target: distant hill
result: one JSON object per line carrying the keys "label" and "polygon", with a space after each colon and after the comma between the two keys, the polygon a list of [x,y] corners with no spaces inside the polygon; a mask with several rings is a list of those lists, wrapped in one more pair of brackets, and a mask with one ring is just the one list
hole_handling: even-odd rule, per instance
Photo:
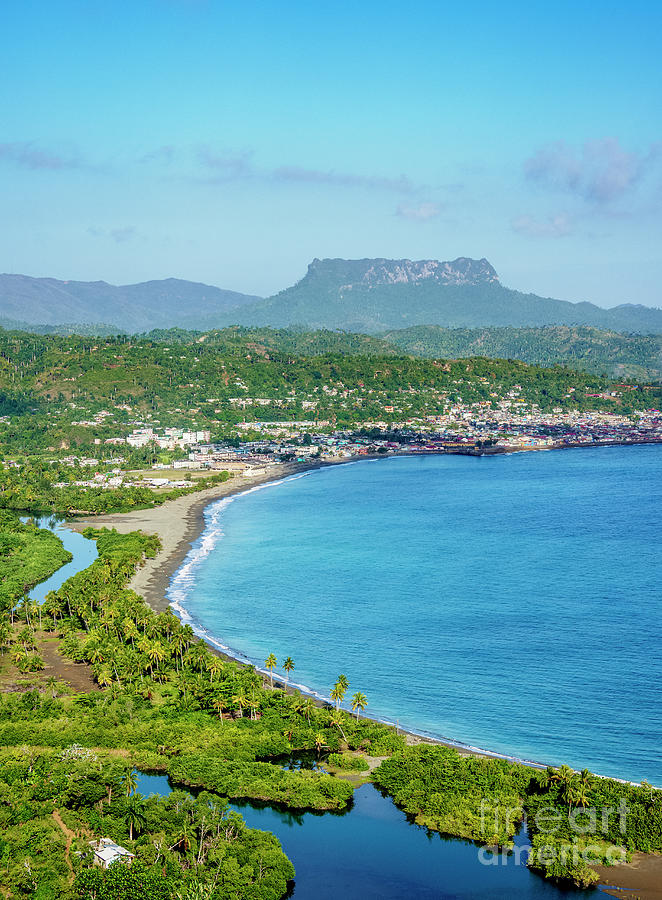
{"label": "distant hill", "polygon": [[433,358],[458,358],[480,356],[495,358],[515,359],[544,366],[562,365],[598,374],[606,374],[613,378],[662,379],[662,335],[626,334],[586,327],[548,326],[537,328],[516,328],[504,327],[465,329],[449,329],[438,326],[415,326],[411,328],[384,333],[379,337],[409,355]]}
{"label": "distant hill", "polygon": [[620,379],[662,381],[662,335],[629,335],[586,327],[550,326],[539,328],[518,328],[502,327],[471,329],[449,329],[438,326],[420,326],[373,335],[327,330],[307,330],[235,327],[203,333],[196,331],[187,332],[177,329],[154,331],[141,336],[158,343],[203,344],[223,352],[247,349],[262,357],[271,353],[287,353],[305,357],[332,354],[340,356],[394,356],[403,354],[418,357],[450,359],[481,357],[496,359],[514,359],[542,366],[562,365],[579,370]]}
{"label": "distant hill", "polygon": [[61,281],[55,279],[3,274],[0,278],[0,318],[29,325],[56,326],[58,330],[67,330],[77,325],[89,327],[103,323],[103,330],[133,332],[176,326],[188,328],[213,328],[230,311],[255,301],[260,298],[174,278],[115,287],[103,281],[95,282]]}
{"label": "distant hill", "polygon": [[54,325],[35,323],[0,317],[0,329],[44,335],[70,335],[74,334],[84,336],[108,336],[120,333],[124,330],[104,323],[91,324],[87,323],[65,323]]}
{"label": "distant hill", "polygon": [[300,282],[269,298],[263,299],[188,281],[169,279],[117,287],[103,282],[81,282],[0,274],[0,325],[2,320],[66,333],[74,329],[90,333],[120,331],[132,333],[175,328],[205,331],[235,325],[258,327],[326,329],[372,334],[423,325],[435,325],[447,328],[585,326],[613,332],[662,334],[662,310],[628,303],[607,310],[590,303],[573,303],[519,292],[502,286],[494,267],[485,259],[475,260],[462,257],[452,261],[368,259],[314,259]]}
{"label": "distant hill", "polygon": [[451,262],[375,259],[353,260],[335,259],[313,260],[304,278],[296,284],[274,296],[234,311],[224,324],[284,327],[295,325],[313,329],[326,328],[372,333],[417,325],[433,324],[454,328],[471,328],[483,326],[535,327],[549,325],[584,325],[606,330],[645,333],[662,333],[662,310],[639,305],[625,304],[606,310],[588,302],[574,303],[514,291],[501,285],[496,272],[487,260],[459,258]]}

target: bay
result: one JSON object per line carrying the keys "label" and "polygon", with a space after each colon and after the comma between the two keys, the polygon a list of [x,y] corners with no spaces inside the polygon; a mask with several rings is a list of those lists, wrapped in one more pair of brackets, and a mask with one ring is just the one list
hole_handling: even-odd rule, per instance
{"label": "bay", "polygon": [[270,652],[295,659],[294,681],[324,697],[341,671],[369,700],[368,713],[422,733],[523,759],[588,768],[601,774],[662,785],[660,750],[662,732],[660,624],[662,620],[662,446],[640,446],[525,453],[489,458],[446,456],[401,457],[325,468],[214,503],[206,511],[207,528],[172,582],[168,598],[204,635],[259,666]]}

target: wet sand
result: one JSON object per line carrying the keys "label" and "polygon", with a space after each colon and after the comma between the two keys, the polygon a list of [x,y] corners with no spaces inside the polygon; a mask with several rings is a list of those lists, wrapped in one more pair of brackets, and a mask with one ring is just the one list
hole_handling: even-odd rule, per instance
{"label": "wet sand", "polygon": [[275,464],[262,476],[234,476],[225,483],[180,497],[153,508],[78,519],[70,523],[69,527],[79,531],[89,526],[97,528],[105,527],[123,533],[140,530],[146,533],[159,535],[162,548],[153,559],[146,559],[144,565],[139,568],[128,586],[142,597],[155,612],[162,612],[168,608],[166,594],[171,578],[181,565],[191,548],[204,529],[204,510],[213,501],[239,493],[255,486],[279,480],[297,472],[316,467],[293,464]]}
{"label": "wet sand", "polygon": [[634,853],[631,862],[612,867],[596,866],[591,867],[598,873],[602,890],[613,897],[628,898],[632,900],[662,900],[662,855]]}

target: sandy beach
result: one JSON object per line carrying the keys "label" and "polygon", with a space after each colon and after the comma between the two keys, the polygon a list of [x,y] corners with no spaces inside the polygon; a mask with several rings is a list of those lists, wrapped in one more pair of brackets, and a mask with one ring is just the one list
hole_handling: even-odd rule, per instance
{"label": "sandy beach", "polygon": [[279,463],[270,466],[266,474],[258,476],[235,476],[224,483],[204,490],[185,495],[153,508],[78,519],[70,523],[71,528],[80,531],[89,526],[113,528],[122,533],[140,530],[146,533],[157,534],[162,542],[162,550],[152,559],[147,559],[142,567],[138,570],[128,586],[141,596],[155,612],[161,612],[168,608],[166,593],[171,577],[181,565],[195,541],[204,529],[204,510],[213,501],[239,493],[253,487],[281,479],[295,473],[318,467]]}

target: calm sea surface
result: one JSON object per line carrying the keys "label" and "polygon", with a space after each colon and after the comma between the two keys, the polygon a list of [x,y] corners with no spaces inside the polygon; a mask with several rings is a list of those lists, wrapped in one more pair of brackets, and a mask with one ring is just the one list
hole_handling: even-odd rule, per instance
{"label": "calm sea surface", "polygon": [[368,713],[418,731],[524,759],[590,768],[597,773],[662,784],[662,446],[642,446],[527,453],[491,458],[446,456],[405,457],[326,468],[217,502],[207,509],[207,528],[171,585],[169,598],[181,615],[218,644],[261,666],[268,653],[295,659],[294,682],[326,697],[340,671],[369,699]]}

